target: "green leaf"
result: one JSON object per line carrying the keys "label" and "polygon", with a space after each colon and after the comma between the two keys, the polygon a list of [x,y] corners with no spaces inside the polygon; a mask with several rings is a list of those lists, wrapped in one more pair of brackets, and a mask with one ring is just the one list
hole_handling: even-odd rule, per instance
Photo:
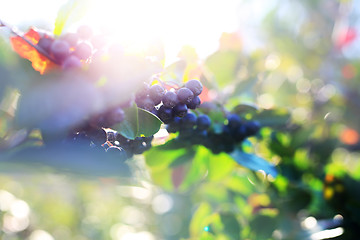
{"label": "green leaf", "polygon": [[206,165],[208,172],[207,178],[212,181],[220,181],[230,174],[231,171],[235,168],[236,164],[231,157],[227,154],[226,153],[214,154],[209,150],[205,147],[199,146],[196,158],[199,158],[198,162],[201,162]]}
{"label": "green leaf", "polygon": [[169,167],[174,168],[179,166],[185,163],[190,161],[194,158],[195,152],[193,151],[187,151],[185,154],[178,157],[172,162],[171,163],[169,166]]}
{"label": "green leaf", "polygon": [[216,154],[212,154],[209,150],[208,172],[209,170],[208,178],[213,181],[220,181],[225,178],[232,172],[236,165],[233,160],[228,154],[224,153]]}
{"label": "green leaf", "polygon": [[173,150],[169,151],[163,150],[160,145],[159,147],[154,147],[144,153],[145,158],[147,166],[151,168],[159,168],[163,169],[168,167],[174,160],[183,155],[186,153],[186,149]]}
{"label": "green leaf", "polygon": [[244,115],[248,113],[254,114],[254,113],[258,112],[259,108],[258,106],[254,104],[249,103],[247,104],[240,104],[235,107],[234,108],[232,112],[237,114]]}
{"label": "green leaf", "polygon": [[195,184],[200,182],[206,176],[208,169],[208,163],[209,159],[207,158],[208,154],[208,149],[199,147],[199,149],[191,162],[189,170],[181,186],[180,185],[180,189],[185,190],[186,190],[191,187]]}
{"label": "green leaf", "polygon": [[61,7],[59,11],[56,19],[55,22],[54,34],[59,36],[62,32],[66,25],[73,23],[81,19],[85,14],[88,9],[91,5],[93,1],[85,0],[69,0],[68,2]]}
{"label": "green leaf", "polygon": [[224,87],[232,83],[235,78],[236,71],[237,67],[238,57],[239,57],[237,52],[233,51],[220,51],[216,52],[212,55],[206,60],[205,65],[207,66],[214,76],[216,81],[220,87]]}
{"label": "green leaf", "polygon": [[129,139],[135,139],[138,135],[139,126],[138,113],[138,109],[136,105],[135,104],[131,107],[126,109],[124,109],[125,115],[125,120],[120,123],[114,126],[113,129],[115,130],[125,137]]}
{"label": "green leaf", "polygon": [[148,111],[138,108],[138,129],[137,136],[139,136],[143,135],[146,137],[151,136],[158,132],[162,123],[160,119],[155,115]]}
{"label": "green leaf", "polygon": [[168,151],[159,149],[159,147],[154,147],[144,153],[146,164],[149,168],[150,173],[151,175],[152,181],[165,189],[170,190],[174,188],[172,179],[173,169],[169,168],[169,166],[173,161],[186,153],[185,149],[174,150]]}
{"label": "green leaf", "polygon": [[201,235],[204,231],[210,222],[208,220],[212,213],[212,210],[210,204],[206,202],[204,202],[200,204],[200,205],[197,209],[192,217],[192,219],[189,228],[191,237],[195,238]]}
{"label": "green leaf", "polygon": [[253,219],[251,220],[250,225],[252,232],[256,234],[256,239],[269,239],[276,228],[278,223],[276,222],[277,218],[271,217],[273,216],[261,215],[255,215]]}
{"label": "green leaf", "polygon": [[230,213],[221,213],[220,215],[221,221],[223,225],[224,229],[223,231],[231,238],[229,239],[236,240],[241,239],[240,234],[241,228],[239,223],[234,214]]}
{"label": "green leaf", "polygon": [[255,171],[262,170],[267,174],[269,174],[276,178],[277,175],[277,171],[274,165],[273,165],[267,161],[253,154],[251,154],[245,153],[237,149],[230,154],[237,163],[245,167]]}
{"label": "green leaf", "polygon": [[282,127],[287,124],[290,118],[290,114],[288,110],[286,109],[271,109],[267,110],[264,110],[254,116],[254,120],[256,120],[260,122],[262,126],[266,126],[275,128],[278,127]]}

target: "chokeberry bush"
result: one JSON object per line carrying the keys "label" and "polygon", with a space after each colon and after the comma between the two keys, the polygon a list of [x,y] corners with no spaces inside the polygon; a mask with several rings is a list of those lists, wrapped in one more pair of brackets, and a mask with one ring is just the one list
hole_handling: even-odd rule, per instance
{"label": "chokeberry bush", "polygon": [[23,32],[0,20],[0,170],[0,220],[2,225],[0,239],[176,239],[227,240],[250,239],[358,239],[360,218],[359,107],[358,81],[360,69],[357,58],[350,54],[357,47],[355,27],[344,24],[344,18],[355,19],[344,15],[344,9],[351,9],[349,1],[306,1],[288,4],[290,12],[300,9],[303,15],[284,15],[277,7],[267,15],[260,26],[266,45],[254,51],[245,51],[238,33],[223,33],[218,50],[205,59],[198,58],[195,48],[183,47],[176,62],[166,65],[162,47],[152,46],[140,53],[134,53],[107,34],[89,25],[72,23],[71,18],[85,1],[70,1],[61,8],[53,29],[31,26],[24,27]]}

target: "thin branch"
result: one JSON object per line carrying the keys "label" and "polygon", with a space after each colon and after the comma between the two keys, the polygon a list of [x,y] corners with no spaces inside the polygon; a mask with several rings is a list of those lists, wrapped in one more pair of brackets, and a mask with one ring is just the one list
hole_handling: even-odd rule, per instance
{"label": "thin branch", "polygon": [[9,29],[13,34],[19,37],[25,41],[28,44],[35,49],[42,55],[47,58],[51,61],[55,63],[55,64],[59,64],[59,62],[47,53],[45,50],[38,46],[33,44],[31,41],[26,38],[23,33],[18,30],[14,27],[11,27],[6,24],[0,19],[0,27],[5,27]]}

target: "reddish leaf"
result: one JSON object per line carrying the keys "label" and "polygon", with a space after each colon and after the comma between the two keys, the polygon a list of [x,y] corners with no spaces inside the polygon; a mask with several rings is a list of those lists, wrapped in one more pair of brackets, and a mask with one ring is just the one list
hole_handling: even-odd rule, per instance
{"label": "reddish leaf", "polygon": [[[23,38],[19,36],[15,36],[10,39],[12,45],[15,52],[16,52],[22,57],[27,59],[32,62],[32,65],[35,70],[40,72],[40,74],[42,74],[49,69],[55,67],[55,64],[51,62],[48,58],[39,53],[36,49],[26,42]],[[40,36],[38,32],[32,28],[23,36],[29,41],[35,45],[37,44],[40,38]]]}

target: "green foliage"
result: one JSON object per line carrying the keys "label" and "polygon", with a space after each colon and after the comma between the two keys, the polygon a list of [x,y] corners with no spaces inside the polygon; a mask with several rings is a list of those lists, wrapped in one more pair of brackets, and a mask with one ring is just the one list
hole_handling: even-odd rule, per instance
{"label": "green foliage", "polygon": [[87,10],[90,6],[92,1],[80,0],[69,0],[62,6],[58,12],[58,13],[57,17],[55,21],[54,34],[58,36],[61,35],[61,34],[66,27],[78,21],[85,16]]}

